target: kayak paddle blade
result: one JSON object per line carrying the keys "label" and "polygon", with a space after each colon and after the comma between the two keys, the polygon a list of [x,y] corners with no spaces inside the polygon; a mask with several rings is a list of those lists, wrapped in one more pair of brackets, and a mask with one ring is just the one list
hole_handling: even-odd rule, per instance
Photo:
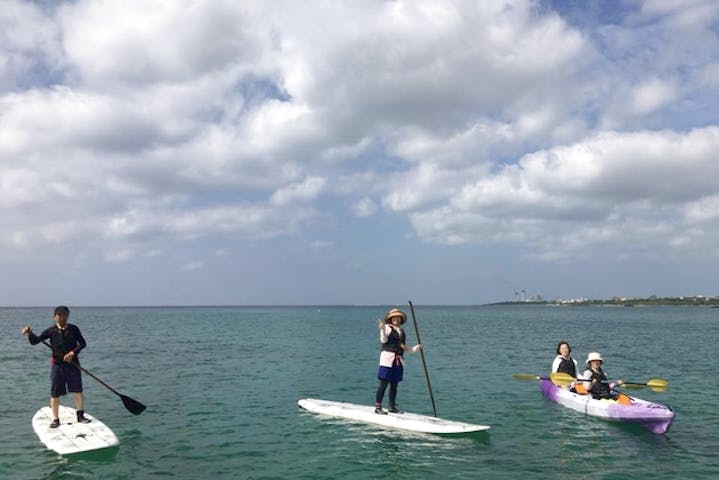
{"label": "kayak paddle blade", "polygon": [[647,381],[647,386],[648,386],[653,389],[663,389],[665,390],[668,386],[668,381],[664,379],[658,378],[652,378]]}
{"label": "kayak paddle blade", "polygon": [[550,380],[557,385],[561,385],[566,386],[570,384],[576,380],[575,378],[568,374],[563,372],[555,372],[550,375]]}

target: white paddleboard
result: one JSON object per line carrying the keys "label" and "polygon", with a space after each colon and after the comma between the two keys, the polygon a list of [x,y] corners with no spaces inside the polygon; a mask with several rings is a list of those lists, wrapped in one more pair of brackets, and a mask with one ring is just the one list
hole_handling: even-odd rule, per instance
{"label": "white paddleboard", "polygon": [[435,417],[409,413],[389,413],[385,415],[374,413],[374,406],[361,405],[315,399],[300,399],[297,404],[302,408],[311,412],[394,428],[416,432],[439,434],[453,434],[475,432],[488,430],[491,426],[479,425],[443,419]]}
{"label": "white paddleboard", "polygon": [[43,443],[50,449],[62,455],[71,454],[114,447],[119,445],[119,441],[110,428],[94,417],[85,412],[85,417],[93,421],[86,423],[77,422],[76,412],[74,408],[67,407],[60,405],[59,410],[60,427],[54,428],[48,428],[53,419],[50,407],[44,407],[37,411],[32,420],[33,429]]}

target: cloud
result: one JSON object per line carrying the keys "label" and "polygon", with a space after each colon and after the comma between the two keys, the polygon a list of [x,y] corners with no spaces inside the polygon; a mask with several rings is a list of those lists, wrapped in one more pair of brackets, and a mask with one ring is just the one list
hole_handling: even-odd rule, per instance
{"label": "cloud", "polygon": [[332,241],[319,240],[315,240],[310,243],[310,246],[314,249],[322,251],[331,249],[335,247],[335,243]]}
{"label": "cloud", "polygon": [[324,190],[327,180],[321,177],[307,177],[304,181],[283,187],[275,191],[270,198],[270,204],[277,207],[283,207],[298,202],[308,202],[313,200]]}
{"label": "cloud", "polygon": [[677,97],[676,87],[672,81],[663,81],[659,79],[651,79],[644,82],[635,88],[632,95],[632,101],[629,108],[631,112],[637,115],[645,115],[654,111],[661,107],[670,103]]}
{"label": "cloud", "polygon": [[599,248],[688,250],[709,245],[716,232],[715,191],[719,89],[715,25],[719,10],[711,1],[651,2],[625,6],[605,21],[600,14],[577,26],[567,13],[530,2],[400,1],[238,3],[229,1],[177,3],[155,0],[138,4],[111,0],[66,2],[49,8],[6,0],[0,6],[0,254],[44,248],[97,251],[96,244],[109,241],[113,253],[99,254],[105,261],[123,263],[146,257],[132,252],[160,251],[169,257],[169,244],[204,238],[221,239],[209,251],[225,251],[224,241],[261,240],[311,230],[320,220],[347,214],[375,223],[386,213],[408,216],[419,240],[447,244],[512,242],[537,259],[564,258],[588,254]]}
{"label": "cloud", "polygon": [[206,266],[205,262],[201,261],[194,261],[181,265],[180,270],[185,271],[194,271],[206,268]]}
{"label": "cloud", "polygon": [[719,166],[714,160],[719,152],[719,127],[707,127],[682,134],[670,131],[625,133],[609,132],[598,134],[582,142],[525,155],[517,165],[506,166],[498,172],[467,183],[441,207],[415,211],[411,216],[413,225],[422,238],[446,244],[516,242],[525,244],[540,257],[553,258],[587,254],[599,246],[608,246],[615,250],[662,249],[707,243],[719,230],[719,223],[710,212],[716,201],[716,177],[719,173]]}
{"label": "cloud", "polygon": [[81,82],[96,88],[106,89],[110,86],[142,86],[155,83],[180,83],[238,64],[250,64],[262,55],[263,40],[256,37],[247,17],[233,2],[196,2],[180,5],[158,0],[145,1],[140,9],[119,0],[88,1],[68,3],[59,9],[58,17],[64,36],[64,47],[73,72]]}
{"label": "cloud", "polygon": [[128,211],[109,218],[101,228],[102,234],[111,239],[130,239],[137,240],[159,238],[166,236],[177,236],[187,238],[201,237],[226,232],[249,237],[264,238],[295,232],[298,227],[311,221],[317,215],[311,208],[301,207],[289,208],[282,210],[260,205],[223,205],[214,207],[192,208],[177,212],[161,210],[153,213],[143,210]]}
{"label": "cloud", "polygon": [[129,249],[121,249],[123,250],[107,252],[104,258],[107,263],[120,264],[129,262],[135,258],[135,252]]}
{"label": "cloud", "polygon": [[463,184],[469,173],[467,169],[457,169],[445,168],[440,165],[432,163],[421,163],[410,171],[393,175],[387,186],[388,192],[382,200],[383,206],[395,212],[402,212],[424,207],[435,202],[451,196],[453,192]]}
{"label": "cloud", "polygon": [[62,76],[63,62],[62,51],[59,43],[60,29],[53,19],[47,16],[41,8],[29,2],[2,0],[0,6],[0,91],[14,91],[45,84],[50,80]]}
{"label": "cloud", "polygon": [[371,198],[367,197],[363,197],[352,206],[352,210],[355,215],[362,218],[371,216],[375,214],[377,210],[377,205]]}

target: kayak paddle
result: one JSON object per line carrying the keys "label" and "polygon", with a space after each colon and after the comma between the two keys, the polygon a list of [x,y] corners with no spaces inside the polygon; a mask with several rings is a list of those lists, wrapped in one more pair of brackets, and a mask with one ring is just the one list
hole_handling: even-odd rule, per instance
{"label": "kayak paddle", "polygon": [[[135,415],[138,415],[146,409],[146,406],[136,400],[121,394],[113,388],[101,380],[89,371],[82,367],[77,363],[73,361],[72,365],[78,368],[85,373],[107,388],[112,392],[120,397],[126,409],[131,413]],[[52,349],[51,345],[43,340],[43,344]]]}
{"label": "kayak paddle", "polygon": [[[554,372],[548,376],[544,376],[529,374],[513,374],[512,377],[518,380],[550,380],[557,385],[567,386],[573,382],[578,381],[589,381],[584,379],[575,378],[570,375],[563,372]],[[645,383],[627,382],[623,382],[623,387],[634,390],[641,389],[647,387],[656,392],[665,392],[668,386],[668,381],[660,378],[652,378]]]}
{"label": "kayak paddle", "polygon": [[521,373],[513,374],[512,377],[518,380],[550,380],[557,384],[566,384],[570,383],[576,379],[564,373],[555,372],[547,376],[543,376],[531,374],[523,374]]}
{"label": "kayak paddle", "polygon": [[512,375],[512,377],[518,380],[533,380],[550,379],[547,377],[543,377],[538,375],[528,374],[516,373]]}
{"label": "kayak paddle", "polygon": [[[629,389],[641,389],[645,387],[648,387],[656,392],[662,392],[666,390],[669,382],[667,380],[659,378],[651,378],[646,383],[628,382],[623,382],[622,386]],[[563,372],[557,372],[550,374],[550,379],[555,383],[559,383],[568,384],[575,381],[589,381],[584,379],[575,378],[568,374]]]}
{"label": "kayak paddle", "polygon": [[544,376],[529,374],[523,374],[519,373],[517,374],[513,374],[512,377],[518,380],[550,380],[556,385],[565,387],[570,385],[574,380],[571,376],[564,377],[565,374],[560,374],[554,373],[549,376]]}
{"label": "kayak paddle", "polygon": [[664,379],[658,378],[651,378],[646,383],[624,382],[623,387],[630,389],[640,389],[648,386],[651,390],[658,392],[662,392],[666,390],[668,386],[668,381]]}

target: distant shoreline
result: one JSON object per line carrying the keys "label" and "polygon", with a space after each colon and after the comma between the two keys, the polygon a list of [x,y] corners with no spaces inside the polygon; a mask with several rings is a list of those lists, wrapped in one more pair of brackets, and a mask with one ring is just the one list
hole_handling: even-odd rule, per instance
{"label": "distant shoreline", "polygon": [[614,307],[638,307],[661,306],[693,306],[719,308],[719,297],[700,297],[672,297],[628,298],[598,299],[549,300],[547,301],[508,301],[491,303],[486,305],[537,305],[560,306],[591,306]]}
{"label": "distant shoreline", "polygon": [[[719,297],[666,297],[662,298],[624,298],[602,299],[570,299],[511,301],[469,304],[414,304],[419,307],[429,308],[458,308],[492,306],[517,306],[521,305],[554,306],[587,306],[620,307],[675,306],[698,306],[719,308]],[[208,308],[223,309],[251,309],[256,308],[263,309],[267,308],[286,309],[301,308],[305,309],[340,308],[387,308],[398,304],[346,304],[274,304],[239,305],[223,304],[218,305],[206,304],[189,305],[70,305],[70,309],[204,309]],[[54,306],[20,305],[0,305],[0,310],[26,309],[51,310]]]}

